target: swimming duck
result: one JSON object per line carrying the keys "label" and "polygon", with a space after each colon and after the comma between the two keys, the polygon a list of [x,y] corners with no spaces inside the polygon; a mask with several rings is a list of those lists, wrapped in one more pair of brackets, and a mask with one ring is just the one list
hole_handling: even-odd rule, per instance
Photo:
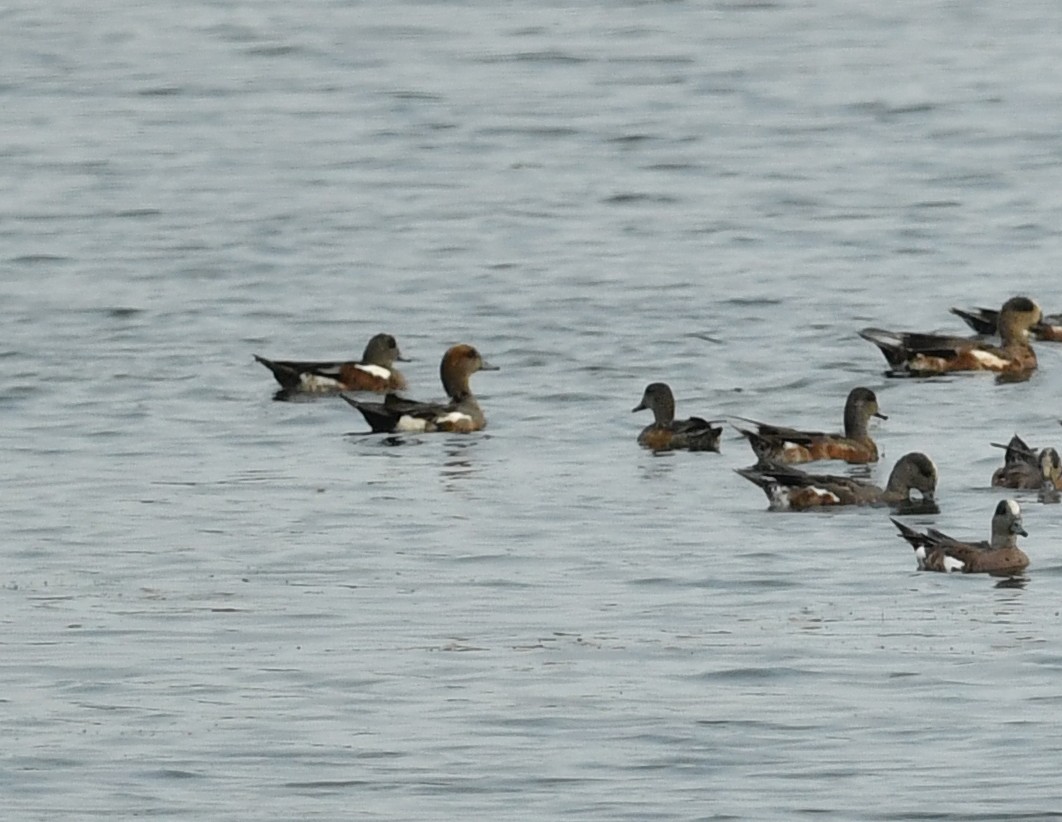
{"label": "swimming duck", "polygon": [[748,441],[759,461],[790,464],[819,460],[837,459],[852,463],[869,463],[878,461],[878,448],[867,430],[870,417],[888,418],[880,412],[875,393],[866,387],[856,387],[850,391],[844,408],[844,433],[833,434],[801,430],[745,420],[755,426],[755,430],[734,426]]}
{"label": "swimming duck", "polygon": [[996,487],[1044,491],[1051,502],[1055,496],[1048,492],[1062,490],[1062,461],[1054,448],[1044,448],[1038,452],[1029,446],[1015,434],[1006,446],[993,445],[1006,448],[1004,464],[993,473],[990,483]]}
{"label": "swimming duck", "polygon": [[441,361],[440,376],[449,401],[445,403],[428,403],[404,399],[395,394],[388,394],[382,403],[362,402],[341,394],[342,398],[360,412],[374,432],[426,432],[441,431],[466,433],[483,429],[486,425],[485,417],[470,389],[469,378],[473,373],[483,370],[498,370],[497,366],[487,363],[475,348],[465,343],[447,349]]}
{"label": "swimming duck", "polygon": [[923,333],[895,332],[874,328],[863,329],[858,334],[879,347],[891,367],[887,373],[893,376],[924,376],[955,371],[974,371],[985,370],[1012,375],[1031,373],[1037,366],[1036,356],[1029,342],[1029,329],[1041,321],[1042,313],[1040,307],[1028,297],[1013,297],[1004,304],[1000,311],[998,323],[1002,345],[997,347],[980,341],[957,337]]}
{"label": "swimming duck", "polygon": [[912,489],[919,491],[923,502],[931,503],[934,498],[937,481],[937,470],[931,459],[921,452],[912,452],[903,456],[894,466],[884,489],[865,481],[846,476],[810,474],[798,469],[783,465],[761,466],[745,469],[735,469],[737,473],[762,488],[768,497],[770,510],[795,510],[842,505],[900,505],[910,502]]}
{"label": "swimming duck", "polygon": [[637,440],[643,447],[658,451],[685,449],[692,451],[719,451],[719,442],[722,429],[699,417],[693,417],[683,420],[675,420],[675,401],[671,388],[666,383],[658,382],[647,385],[640,403],[631,410],[635,412],[648,409],[653,412],[654,422],[641,431]]}
{"label": "swimming duck", "polygon": [[[977,333],[983,335],[993,335],[997,333],[999,313],[997,309],[988,309],[979,307],[970,309],[963,309],[952,307],[950,311],[961,318]],[[1062,314],[1044,315],[1040,322],[1030,328],[1031,335],[1040,340],[1058,342],[1062,341]]]}
{"label": "swimming duck", "polygon": [[958,571],[965,573],[986,573],[998,576],[1012,576],[1023,571],[1029,565],[1029,558],[1017,545],[1017,536],[1029,536],[1023,527],[1020,506],[1013,500],[1003,500],[997,505],[992,520],[991,541],[967,542],[956,540],[932,528],[924,533],[914,530],[893,518],[892,522],[899,529],[900,535],[914,547],[919,570],[947,572]]}
{"label": "swimming duck", "polygon": [[392,366],[396,360],[405,361],[393,336],[389,334],[377,334],[370,339],[360,361],[299,361],[271,360],[255,354],[254,358],[272,371],[275,378],[285,391],[307,393],[333,393],[341,391],[361,391],[384,392],[403,390],[406,386],[405,378]]}

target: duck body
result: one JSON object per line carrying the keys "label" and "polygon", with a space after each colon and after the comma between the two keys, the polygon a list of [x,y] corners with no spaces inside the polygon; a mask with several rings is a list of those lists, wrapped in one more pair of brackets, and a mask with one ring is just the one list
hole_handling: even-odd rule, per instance
{"label": "duck body", "polygon": [[935,529],[920,532],[895,519],[891,519],[899,531],[899,535],[913,546],[919,570],[943,572],[984,573],[999,576],[1012,576],[1021,573],[1029,564],[1029,558],[1017,545],[1017,536],[1028,536],[1022,525],[1020,508],[1014,500],[1003,500],[998,504],[992,519],[992,532],[990,541],[968,542],[955,539]]}
{"label": "duck body", "polygon": [[467,397],[462,400],[448,403],[431,403],[405,399],[395,394],[388,394],[382,402],[363,402],[342,394],[343,399],[360,412],[374,433],[429,433],[439,431],[466,433],[480,430],[486,427],[485,417],[474,397]]}
{"label": "duck body", "polygon": [[671,388],[665,382],[647,385],[641,401],[632,411],[653,410],[654,422],[647,426],[639,433],[637,441],[641,446],[654,451],[666,451],[682,449],[693,451],[719,451],[719,444],[722,428],[700,417],[693,417],[683,420],[675,420],[675,402]]}
{"label": "duck body", "polygon": [[744,419],[752,428],[735,427],[748,441],[760,463],[794,464],[820,460],[840,460],[855,464],[876,462],[879,458],[877,445],[869,435],[868,424],[871,417],[888,418],[879,411],[876,395],[869,388],[857,387],[850,392],[846,401],[844,417],[844,433],[831,434],[772,425]]}
{"label": "duck body", "polygon": [[1013,297],[1000,310],[998,324],[1002,345],[996,346],[974,339],[918,332],[896,332],[875,328],[867,328],[860,331],[860,336],[876,345],[884,355],[890,367],[888,374],[892,376],[925,376],[958,371],[989,371],[1007,375],[1030,374],[1037,366],[1036,356],[1029,342],[1029,331],[1042,319],[1042,312],[1035,302],[1025,297]]}

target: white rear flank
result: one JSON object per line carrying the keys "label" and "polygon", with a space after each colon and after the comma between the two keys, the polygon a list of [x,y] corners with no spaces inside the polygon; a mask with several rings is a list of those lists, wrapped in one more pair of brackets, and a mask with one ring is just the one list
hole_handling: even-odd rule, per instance
{"label": "white rear flank", "polygon": [[789,504],[788,489],[775,482],[767,486],[766,489],[770,502],[769,507],[774,510],[789,510]]}
{"label": "white rear flank", "polygon": [[396,432],[419,433],[426,431],[427,423],[426,419],[414,417],[409,415],[402,415],[398,420],[394,429]]}
{"label": "white rear flank", "polygon": [[342,388],[339,382],[335,379],[314,374],[306,373],[300,374],[300,385],[302,389],[307,392],[332,391]]}
{"label": "white rear flank", "polygon": [[800,446],[793,443],[788,443],[788,442],[783,445],[782,454],[784,458],[795,458],[799,459],[803,457],[804,449]]}

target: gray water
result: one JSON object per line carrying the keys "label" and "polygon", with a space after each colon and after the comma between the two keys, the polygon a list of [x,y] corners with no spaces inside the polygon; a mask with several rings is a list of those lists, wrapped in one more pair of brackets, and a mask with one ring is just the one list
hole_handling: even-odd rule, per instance
{"label": "gray water", "polygon": [[[1020,492],[1032,564],[1021,587],[985,578],[921,574],[882,510],[769,513],[763,493],[734,474],[753,454],[731,430],[718,454],[649,455],[634,444],[648,417],[629,413],[650,380],[671,383],[682,415],[742,415],[780,423],[837,427],[849,388],[871,386],[889,419],[874,429],[884,458],[870,473],[880,483],[902,453],[923,449],[938,463],[940,512],[911,522],[981,539],[1000,495],[988,482],[1010,434],[1057,447],[1062,431],[1062,346],[1040,345],[1040,371],[1027,383],[998,385],[987,375],[925,381],[886,380],[882,356],[854,333],[864,326],[962,331],[949,305],[997,305],[1016,292],[1062,311],[1062,7],[1053,2],[443,3],[118,2],[9,4],[0,14],[0,411],[3,463],[0,617],[0,801],[4,820],[55,819],[1038,819],[1062,814],[1062,510]],[[341,400],[274,403],[272,378],[250,357],[352,358],[378,330],[398,336],[412,397],[439,397],[438,359],[449,344],[469,341],[502,370],[473,377],[490,425],[482,434],[425,436],[387,445]]]}

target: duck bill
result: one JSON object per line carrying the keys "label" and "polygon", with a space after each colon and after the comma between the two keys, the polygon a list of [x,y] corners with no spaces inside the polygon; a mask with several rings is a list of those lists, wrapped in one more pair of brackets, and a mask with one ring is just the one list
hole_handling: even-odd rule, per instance
{"label": "duck bill", "polygon": [[888,416],[883,414],[884,413],[876,412],[873,415],[873,416],[883,420],[888,420]]}
{"label": "duck bill", "polygon": [[646,405],[643,401],[636,406],[632,409],[632,413],[644,410],[648,407]]}

